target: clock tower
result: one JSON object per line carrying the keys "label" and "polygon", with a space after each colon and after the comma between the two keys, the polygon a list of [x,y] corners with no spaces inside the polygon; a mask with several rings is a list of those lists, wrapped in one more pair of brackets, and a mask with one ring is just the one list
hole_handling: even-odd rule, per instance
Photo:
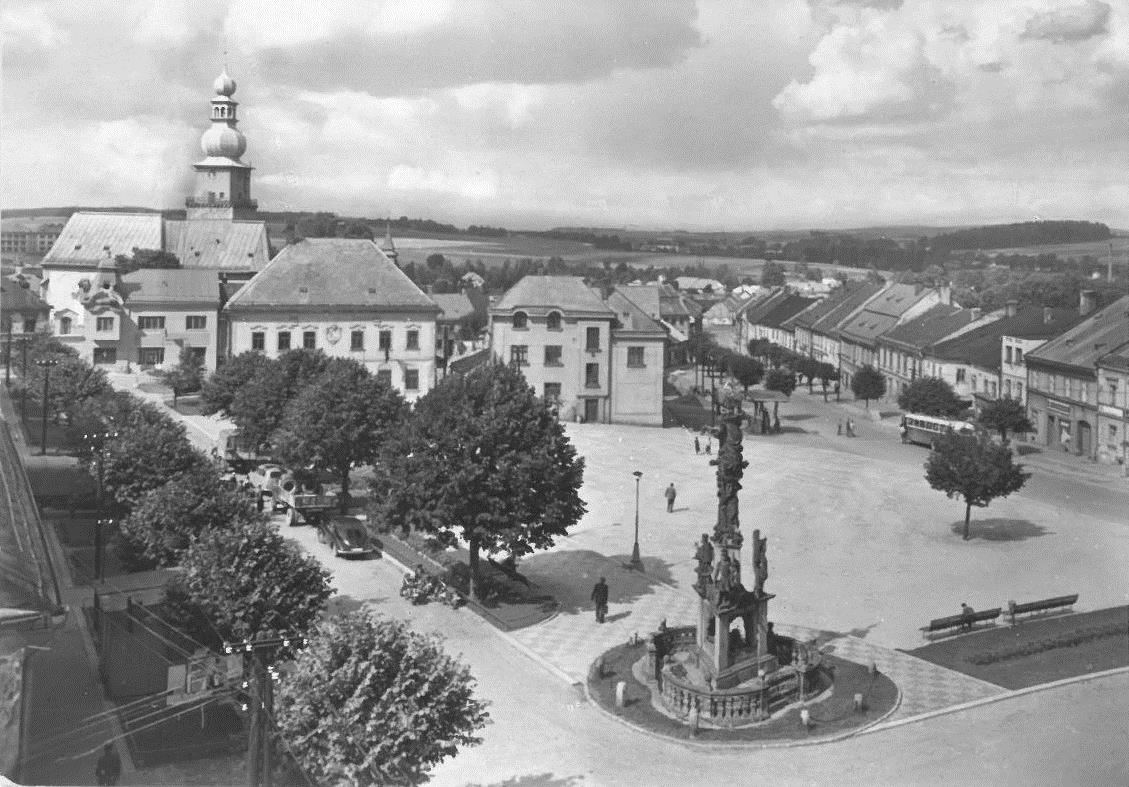
{"label": "clock tower", "polygon": [[251,198],[250,183],[252,167],[239,159],[246,149],[246,138],[237,128],[237,103],[232,97],[236,89],[236,82],[224,71],[213,84],[215,95],[211,100],[211,126],[202,134],[201,145],[205,158],[193,165],[196,175],[194,194],[186,198],[187,220],[232,220],[254,217],[258,204]]}

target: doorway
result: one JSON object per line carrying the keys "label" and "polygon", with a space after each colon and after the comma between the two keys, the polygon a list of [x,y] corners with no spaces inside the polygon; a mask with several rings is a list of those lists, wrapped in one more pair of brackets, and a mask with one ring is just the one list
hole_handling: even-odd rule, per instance
{"label": "doorway", "polygon": [[585,399],[584,410],[584,419],[586,423],[594,423],[599,421],[599,399]]}

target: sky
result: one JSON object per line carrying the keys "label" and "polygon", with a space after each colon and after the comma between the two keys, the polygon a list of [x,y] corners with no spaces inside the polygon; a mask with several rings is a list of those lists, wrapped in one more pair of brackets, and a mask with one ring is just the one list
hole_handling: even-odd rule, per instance
{"label": "sky", "polygon": [[53,1],[5,0],[2,7],[3,61],[0,192],[7,208],[60,205],[181,207],[208,120],[213,78],[225,67],[238,84],[240,127],[249,140],[244,160],[254,166],[253,194],[263,210],[331,210],[343,215],[425,217],[445,222],[536,229],[560,226],[710,230],[838,228],[898,224],[956,225],[1066,218],[1094,220],[1129,229],[1129,0],[425,0]]}

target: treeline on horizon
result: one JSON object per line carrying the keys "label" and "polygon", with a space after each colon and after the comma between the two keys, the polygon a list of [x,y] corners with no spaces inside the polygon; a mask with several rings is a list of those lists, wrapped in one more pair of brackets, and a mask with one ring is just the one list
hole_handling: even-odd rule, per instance
{"label": "treeline on horizon", "polygon": [[940,234],[930,238],[931,248],[939,250],[1000,249],[1020,247],[1109,240],[1114,236],[1108,226],[1099,222],[1068,220],[1048,220],[986,226]]}

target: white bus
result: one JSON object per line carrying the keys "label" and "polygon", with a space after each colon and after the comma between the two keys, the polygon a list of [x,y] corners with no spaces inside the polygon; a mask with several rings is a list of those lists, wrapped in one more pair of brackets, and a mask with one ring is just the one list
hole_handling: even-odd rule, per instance
{"label": "white bus", "polygon": [[938,436],[952,432],[971,435],[976,431],[974,425],[968,422],[918,414],[907,414],[903,416],[900,429],[902,443],[913,443],[933,447]]}

